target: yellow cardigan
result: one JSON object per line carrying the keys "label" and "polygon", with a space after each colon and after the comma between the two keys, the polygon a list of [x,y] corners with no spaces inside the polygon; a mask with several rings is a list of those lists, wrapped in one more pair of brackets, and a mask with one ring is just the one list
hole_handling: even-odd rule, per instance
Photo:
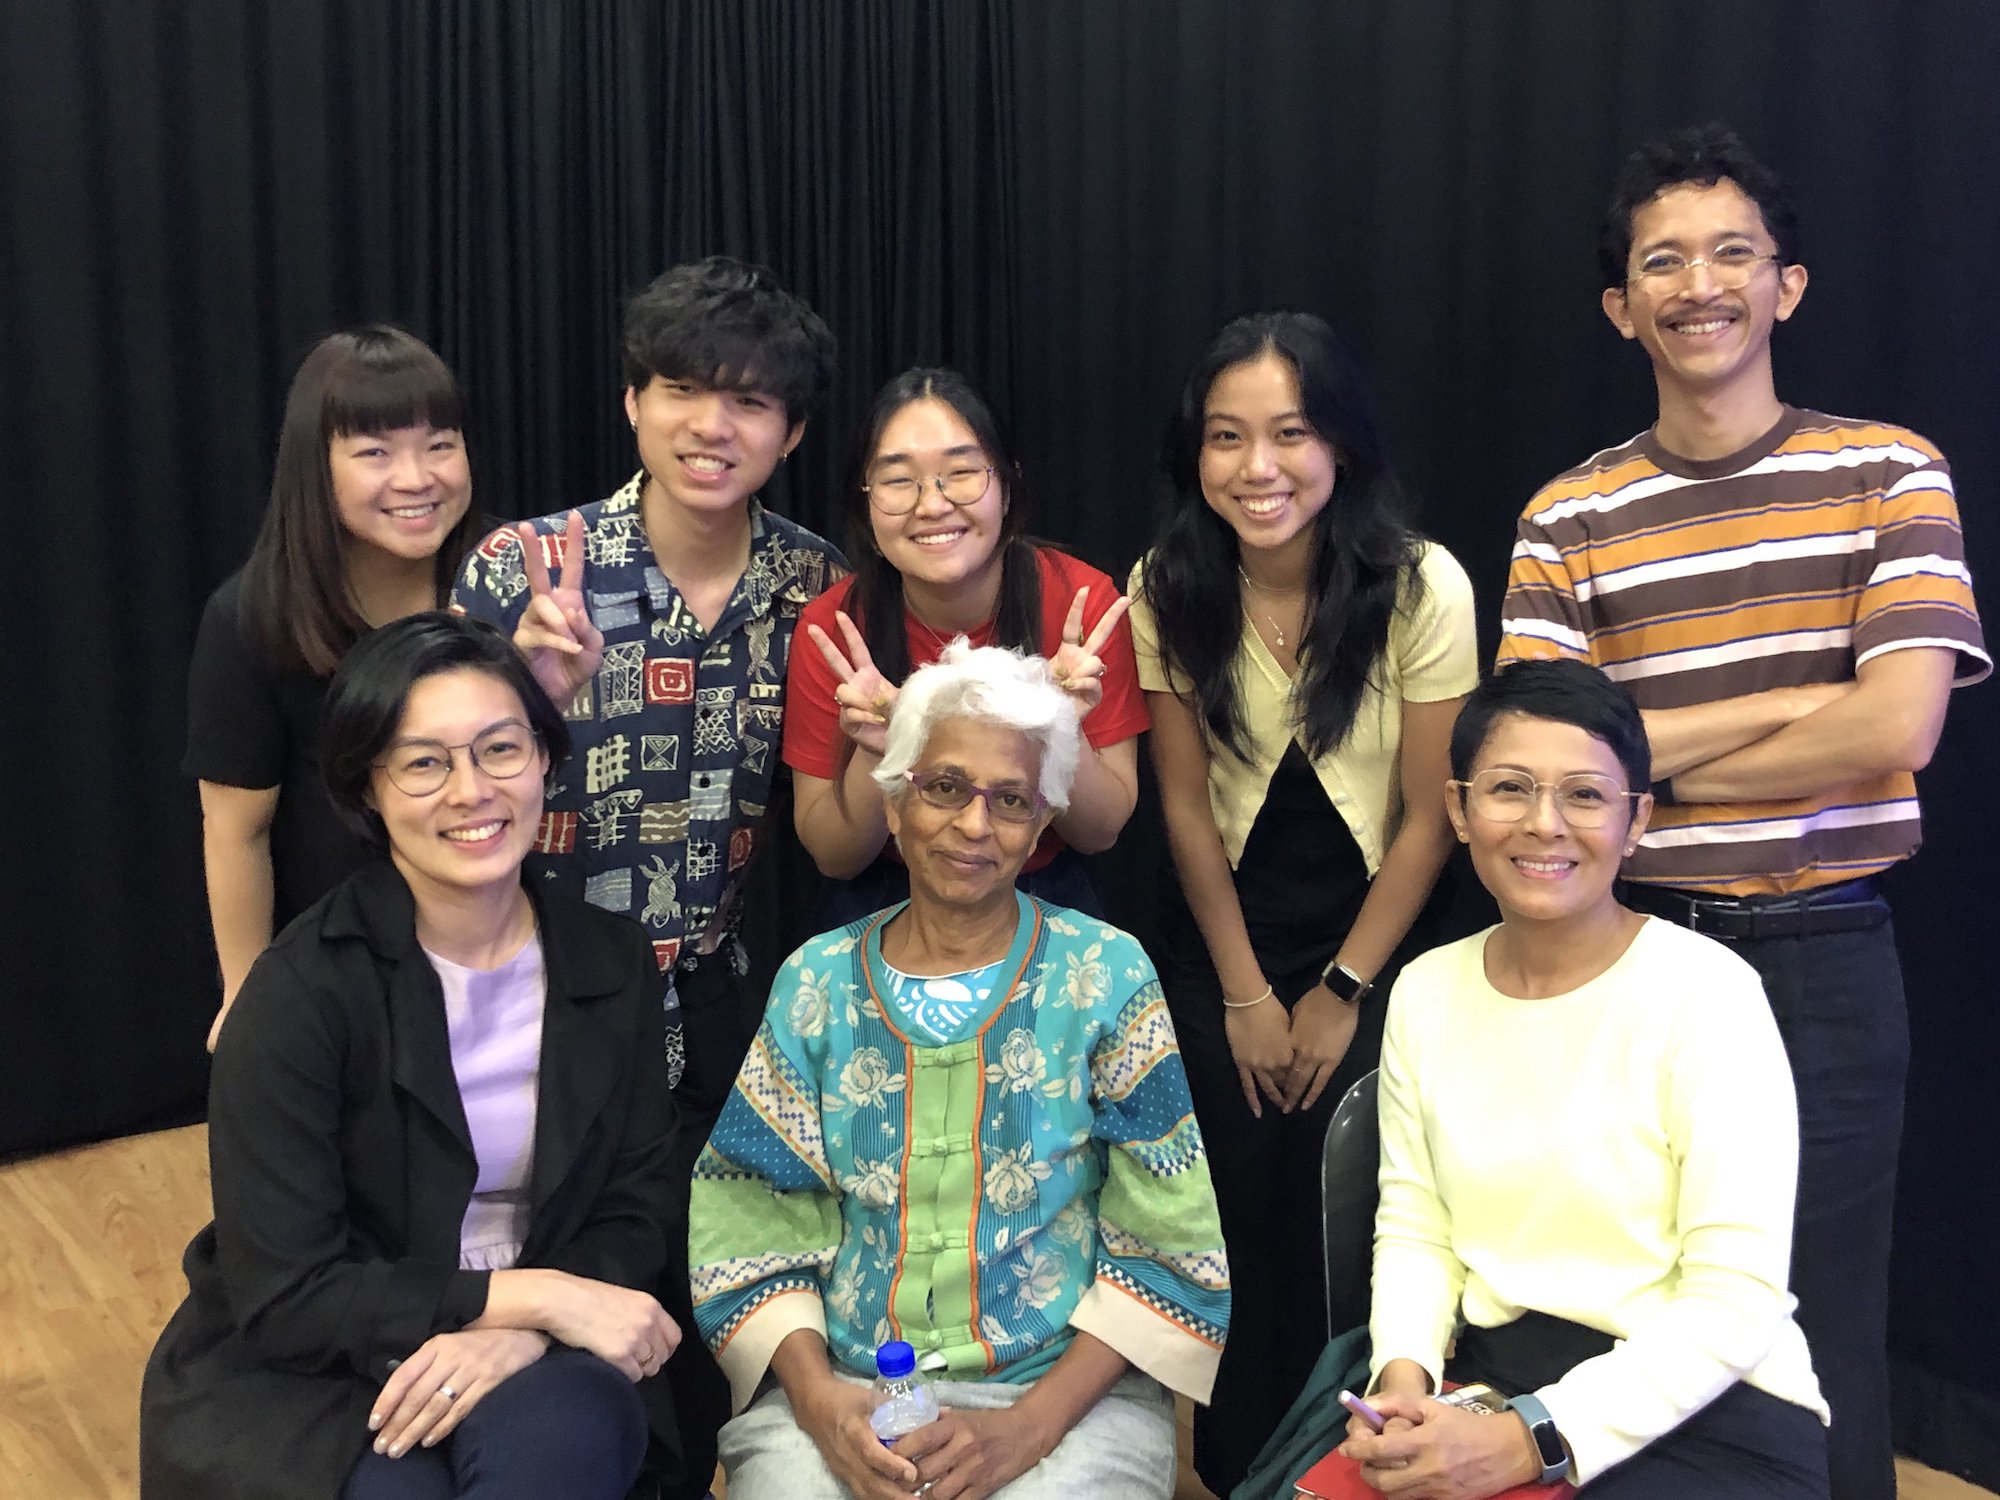
{"label": "yellow cardigan", "polygon": [[[1424,588],[1414,599],[1405,598],[1393,617],[1385,656],[1365,693],[1349,734],[1341,744],[1314,763],[1319,780],[1360,846],[1371,878],[1378,869],[1402,815],[1398,763],[1403,703],[1448,700],[1469,693],[1479,678],[1472,589],[1464,570],[1444,547],[1425,542],[1417,569]],[[1208,782],[1214,819],[1232,869],[1238,862],[1275,770],[1301,724],[1292,700],[1293,682],[1246,620],[1237,661],[1250,749],[1248,761],[1222,750],[1209,756]],[[1129,575],[1130,619],[1142,689],[1192,695],[1191,680],[1163,660],[1156,622],[1142,596],[1143,558]]]}

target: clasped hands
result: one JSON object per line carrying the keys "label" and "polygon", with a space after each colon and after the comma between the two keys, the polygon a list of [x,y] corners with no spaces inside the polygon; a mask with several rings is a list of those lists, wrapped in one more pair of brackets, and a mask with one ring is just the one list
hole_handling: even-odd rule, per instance
{"label": "clasped hands", "polygon": [[1362,1479],[1377,1492],[1404,1500],[1481,1500],[1538,1479],[1543,1469],[1526,1426],[1516,1414],[1490,1415],[1439,1402],[1428,1396],[1429,1379],[1413,1361],[1392,1359],[1382,1370],[1381,1389],[1367,1400],[1386,1421],[1379,1435],[1359,1416],[1350,1417],[1340,1453],[1360,1466]]}
{"label": "clasped hands", "polygon": [[897,1440],[893,1448],[882,1443],[869,1422],[875,1399],[872,1389],[829,1376],[796,1404],[795,1416],[819,1449],[832,1472],[858,1500],[983,1500],[1036,1465],[1056,1444],[1021,1407],[989,1410],[946,1409],[938,1420]]}
{"label": "clasped hands", "polygon": [[[875,665],[861,632],[847,612],[837,610],[835,620],[843,642],[838,646],[820,626],[810,624],[806,631],[837,680],[835,694],[841,731],[859,748],[879,757],[885,749],[887,717],[900,690],[886,680]],[[1075,702],[1079,721],[1088,716],[1102,699],[1105,664],[1100,655],[1129,606],[1129,599],[1119,596],[1086,635],[1083,619],[1089,590],[1083,587],[1073,597],[1063,628],[1061,645],[1049,662],[1054,683]]]}
{"label": "clasped hands", "polygon": [[429,1448],[444,1440],[489,1391],[542,1357],[554,1340],[599,1356],[635,1383],[657,1373],[678,1346],[682,1332],[673,1318],[647,1293],[558,1271],[497,1273],[536,1276],[541,1282],[544,1310],[539,1328],[475,1327],[434,1335],[394,1368],[371,1407],[368,1423],[376,1453],[397,1459],[418,1445]]}
{"label": "clasped hands", "polygon": [[1352,1043],[1360,1007],[1343,1001],[1323,984],[1317,984],[1296,1002],[1289,1015],[1274,994],[1258,1003],[1225,1008],[1225,1031],[1247,1104],[1253,1116],[1260,1118],[1265,1100],[1285,1113],[1314,1107]]}

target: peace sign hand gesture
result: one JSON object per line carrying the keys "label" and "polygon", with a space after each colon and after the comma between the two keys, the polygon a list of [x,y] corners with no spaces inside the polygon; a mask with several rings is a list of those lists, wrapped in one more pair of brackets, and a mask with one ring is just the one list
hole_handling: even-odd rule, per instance
{"label": "peace sign hand gesture", "polygon": [[580,512],[572,510],[566,520],[561,570],[558,580],[552,585],[539,537],[530,523],[522,522],[517,527],[530,589],[530,600],[515,629],[513,644],[559,709],[566,709],[602,663],[605,638],[589,617],[581,586],[585,547],[585,528]]}
{"label": "peace sign hand gesture", "polygon": [[1063,626],[1061,647],[1050,661],[1053,680],[1076,704],[1079,721],[1089,715],[1102,700],[1105,665],[1099,654],[1110,640],[1117,625],[1129,607],[1129,599],[1120,594],[1085,638],[1082,626],[1089,589],[1078,589]]}
{"label": "peace sign hand gesture", "polygon": [[840,708],[839,723],[842,730],[859,749],[880,757],[885,752],[887,716],[900,690],[885,680],[875,666],[860,632],[848,614],[837,610],[835,618],[846,645],[845,654],[818,625],[808,625],[808,634],[839,681],[834,697]]}

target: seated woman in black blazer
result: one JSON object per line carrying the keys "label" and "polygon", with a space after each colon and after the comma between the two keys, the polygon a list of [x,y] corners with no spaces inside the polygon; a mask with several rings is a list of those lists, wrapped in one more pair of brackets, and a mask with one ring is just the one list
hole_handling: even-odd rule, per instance
{"label": "seated woman in black blazer", "polygon": [[540,823],[545,782],[570,748],[565,723],[502,636],[473,620],[426,612],[383,627],[354,647],[328,691],[323,750],[332,797],[388,851],[292,922],[251,969],[213,1060],[209,1132],[215,1217],[184,1258],[191,1293],[164,1331],[146,1370],[141,1416],[142,1492],[148,1499],[517,1496],[618,1500],[633,1482],[654,1434],[657,1466],[677,1450],[666,1382],[654,1378],[682,1335],[649,1291],[684,1223],[672,1223],[667,1161],[673,1132],[654,959],[641,930],[624,919],[538,893],[520,872]]}

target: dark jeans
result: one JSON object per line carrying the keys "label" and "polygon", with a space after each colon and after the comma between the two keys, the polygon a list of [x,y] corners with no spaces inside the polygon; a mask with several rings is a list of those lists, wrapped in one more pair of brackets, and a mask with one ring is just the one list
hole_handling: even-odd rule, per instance
{"label": "dark jeans", "polygon": [[1887,1363],[1888,1265],[1909,1046],[1904,992],[1891,923],[1872,930],[1810,937],[1735,941],[1729,945],[1759,972],[1789,1055],[1798,1095],[1801,1153],[1791,1284],[1818,1378],[1832,1413],[1828,1459],[1834,1500],[1894,1500],[1896,1489],[1891,1446]]}
{"label": "dark jeans", "polygon": [[647,1421],[637,1389],[616,1369],[593,1354],[558,1346],[487,1393],[446,1439],[433,1449],[417,1448],[394,1460],[366,1449],[342,1489],[343,1500],[545,1500],[623,1500],[639,1470],[647,1445]]}
{"label": "dark jeans", "polygon": [[718,1462],[718,1433],[730,1416],[728,1384],[697,1330],[691,1306],[686,1230],[692,1169],[729,1094],[762,1015],[762,997],[749,995],[724,952],[683,963],[674,975],[686,1045],[686,1067],[674,1092],[678,1126],[669,1167],[676,1194],[676,1242],[670,1245],[668,1264],[657,1296],[683,1330],[683,1340],[665,1371],[674,1399],[684,1461],[681,1480],[665,1489],[665,1500],[696,1500],[707,1493]]}
{"label": "dark jeans", "polygon": [[[1581,1486],[1580,1495],[1596,1500],[1827,1500],[1827,1434],[1813,1412],[1738,1381],[1710,1403],[1627,1459]],[[1460,1384],[1484,1382],[1509,1395],[1550,1385],[1583,1361],[1610,1351],[1614,1342],[1608,1334],[1531,1310],[1509,1324],[1494,1328],[1466,1327],[1445,1372],[1446,1380]]]}

